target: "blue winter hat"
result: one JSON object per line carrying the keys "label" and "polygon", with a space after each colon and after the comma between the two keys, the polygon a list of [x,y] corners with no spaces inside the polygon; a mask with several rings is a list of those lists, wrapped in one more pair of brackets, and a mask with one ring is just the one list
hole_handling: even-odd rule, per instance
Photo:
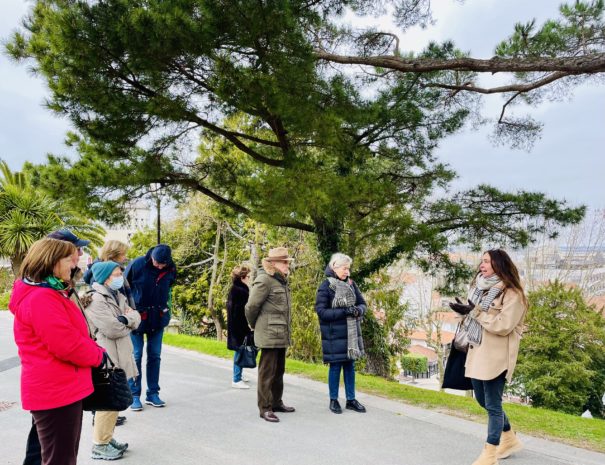
{"label": "blue winter hat", "polygon": [[152,250],[151,257],[157,262],[161,264],[168,264],[171,260],[171,249],[168,245],[164,244],[159,244]]}
{"label": "blue winter hat", "polygon": [[100,284],[104,284],[109,277],[112,273],[115,268],[121,266],[117,263],[112,261],[107,261],[103,262],[97,262],[93,264],[91,268],[93,275],[95,281]]}
{"label": "blue winter hat", "polygon": [[90,244],[91,241],[78,238],[77,236],[67,229],[61,229],[51,233],[47,235],[47,237],[64,241],[69,242],[73,244],[77,247],[84,247]]}

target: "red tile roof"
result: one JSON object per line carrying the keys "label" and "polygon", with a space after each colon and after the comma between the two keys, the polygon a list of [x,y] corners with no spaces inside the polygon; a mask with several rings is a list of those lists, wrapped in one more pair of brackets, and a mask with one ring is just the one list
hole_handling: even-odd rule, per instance
{"label": "red tile roof", "polygon": [[410,353],[416,354],[418,355],[425,356],[428,360],[429,361],[436,361],[438,357],[434,350],[432,349],[417,345],[411,345],[408,349]]}

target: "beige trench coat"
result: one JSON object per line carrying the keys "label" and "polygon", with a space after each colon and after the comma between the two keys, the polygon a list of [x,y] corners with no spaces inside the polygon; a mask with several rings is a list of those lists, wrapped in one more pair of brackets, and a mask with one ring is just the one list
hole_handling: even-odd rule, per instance
{"label": "beige trench coat", "polygon": [[495,378],[507,370],[506,380],[510,382],[516,365],[520,342],[523,330],[523,325],[527,309],[521,294],[517,290],[507,289],[494,300],[487,312],[483,311],[478,307],[473,311],[473,315],[477,314],[476,318],[483,328],[482,342],[479,346],[470,344],[467,356],[465,375],[470,378],[487,381]]}
{"label": "beige trench coat", "polygon": [[[127,298],[121,293],[117,292],[118,303],[106,287],[98,283],[93,283],[92,287],[95,291],[92,296],[92,300],[85,312],[98,343],[101,347],[105,348],[109,356],[118,367],[124,369],[128,378],[136,377],[138,373],[133,353],[133,347],[130,335],[131,331],[137,328],[141,321],[139,311],[124,312],[127,306]],[[128,324],[124,324],[116,318],[121,315],[127,318]]]}

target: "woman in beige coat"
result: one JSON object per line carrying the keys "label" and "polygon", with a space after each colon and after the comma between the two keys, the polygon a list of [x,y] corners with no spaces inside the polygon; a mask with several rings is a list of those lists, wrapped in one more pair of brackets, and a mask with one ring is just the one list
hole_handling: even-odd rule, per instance
{"label": "woman in beige coat", "polygon": [[[95,263],[91,268],[95,282],[92,285],[92,299],[85,312],[97,341],[100,346],[105,348],[112,361],[120,368],[124,369],[128,378],[134,378],[138,373],[133,354],[133,347],[130,336],[131,331],[140,325],[140,314],[128,306],[126,297],[119,291],[123,286],[122,270],[119,264],[111,261]],[[118,411],[98,411],[95,416],[92,455],[93,459],[115,460],[121,458],[128,446],[128,443],[120,443],[113,439],[113,435]]]}
{"label": "woman in beige coat", "polygon": [[471,379],[476,399],[488,414],[488,435],[483,451],[473,465],[498,465],[497,458],[505,458],[522,448],[522,444],[517,438],[502,407],[502,399],[505,382],[511,380],[516,363],[525,315],[527,310],[527,302],[520,280],[518,270],[506,252],[500,248],[484,252],[479,268],[479,272],[471,285],[468,297],[468,306],[457,299],[457,303],[451,303],[450,307],[455,311],[469,318],[469,345],[466,362],[465,376]]}

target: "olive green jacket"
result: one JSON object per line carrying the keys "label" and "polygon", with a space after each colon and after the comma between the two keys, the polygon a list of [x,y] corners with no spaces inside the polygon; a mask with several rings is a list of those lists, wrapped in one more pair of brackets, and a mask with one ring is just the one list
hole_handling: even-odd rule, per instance
{"label": "olive green jacket", "polygon": [[248,301],[245,307],[245,314],[250,326],[254,331],[254,337],[255,345],[260,348],[287,348],[291,343],[291,301],[290,290],[287,283],[283,283],[276,277],[267,273],[263,270],[259,270],[251,288]]}

